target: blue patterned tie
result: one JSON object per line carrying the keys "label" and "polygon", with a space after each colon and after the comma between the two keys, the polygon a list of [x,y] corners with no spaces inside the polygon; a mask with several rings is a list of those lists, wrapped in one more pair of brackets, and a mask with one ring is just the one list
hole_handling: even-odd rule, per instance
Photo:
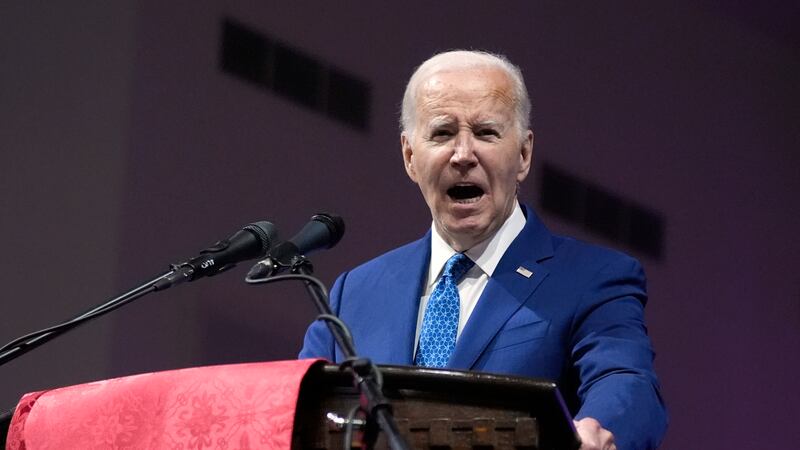
{"label": "blue patterned tie", "polygon": [[430,296],[425,310],[415,362],[417,366],[432,367],[445,367],[455,347],[460,308],[460,300],[457,288],[458,282],[475,263],[462,253],[456,253],[447,262],[440,279]]}

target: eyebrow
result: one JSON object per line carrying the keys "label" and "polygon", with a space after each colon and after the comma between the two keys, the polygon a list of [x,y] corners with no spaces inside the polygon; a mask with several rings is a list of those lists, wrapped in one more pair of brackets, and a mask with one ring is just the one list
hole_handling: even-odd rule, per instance
{"label": "eyebrow", "polygon": [[[454,120],[452,116],[446,115],[443,115],[432,118],[428,123],[428,128],[433,129],[443,126],[447,126],[453,124]],[[486,119],[473,122],[471,120],[470,125],[472,127],[484,127],[497,128],[502,127],[504,122],[495,120]]]}
{"label": "eyebrow", "polygon": [[446,115],[441,115],[432,118],[428,123],[428,128],[431,129],[437,128],[442,126],[451,125],[454,121],[452,116]]}
{"label": "eyebrow", "polygon": [[481,127],[498,128],[502,126],[503,122],[498,121],[494,120],[481,120],[483,121],[478,121],[473,123],[472,125],[477,127]]}

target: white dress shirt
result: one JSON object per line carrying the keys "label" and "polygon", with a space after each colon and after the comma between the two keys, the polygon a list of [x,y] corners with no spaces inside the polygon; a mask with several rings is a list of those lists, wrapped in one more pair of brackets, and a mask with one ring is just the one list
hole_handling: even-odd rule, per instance
{"label": "white dress shirt", "polygon": [[[459,321],[457,331],[457,338],[459,337],[486,286],[491,275],[512,242],[525,226],[526,220],[520,206],[516,203],[511,215],[491,238],[487,239],[464,252],[475,264],[464,276],[458,284],[460,303]],[[420,301],[415,339],[414,355],[417,347],[425,310],[430,296],[435,286],[438,282],[445,264],[456,252],[442,238],[434,222],[431,237],[431,255],[427,280],[424,293]]]}

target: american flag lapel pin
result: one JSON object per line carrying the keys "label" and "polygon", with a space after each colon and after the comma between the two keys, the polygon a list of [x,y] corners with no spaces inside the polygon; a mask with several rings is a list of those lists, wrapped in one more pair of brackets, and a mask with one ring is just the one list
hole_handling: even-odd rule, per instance
{"label": "american flag lapel pin", "polygon": [[516,270],[516,272],[523,276],[527,278],[529,278],[533,275],[532,271],[522,266],[519,266]]}

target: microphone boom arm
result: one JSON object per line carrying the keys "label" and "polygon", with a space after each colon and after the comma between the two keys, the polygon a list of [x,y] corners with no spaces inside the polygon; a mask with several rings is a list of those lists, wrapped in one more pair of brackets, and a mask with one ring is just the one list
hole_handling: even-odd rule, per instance
{"label": "microphone boom arm", "polygon": [[90,319],[103,315],[152,292],[159,290],[158,285],[171,275],[175,274],[177,270],[171,270],[131,290],[93,308],[65,322],[19,337],[0,348],[0,366],[42,345],[52,339],[82,324]]}
{"label": "microphone boom arm", "polygon": [[277,240],[278,233],[276,228],[272,223],[265,221],[249,223],[229,238],[221,240],[200,252],[200,255],[185,262],[171,265],[169,271],[127,292],[62,323],[19,337],[0,348],[0,366],[64,333],[92,318],[103,315],[151,292],[164,290],[176,284],[218,274],[233,267],[238,262],[262,256],[270,250],[273,241]]}

